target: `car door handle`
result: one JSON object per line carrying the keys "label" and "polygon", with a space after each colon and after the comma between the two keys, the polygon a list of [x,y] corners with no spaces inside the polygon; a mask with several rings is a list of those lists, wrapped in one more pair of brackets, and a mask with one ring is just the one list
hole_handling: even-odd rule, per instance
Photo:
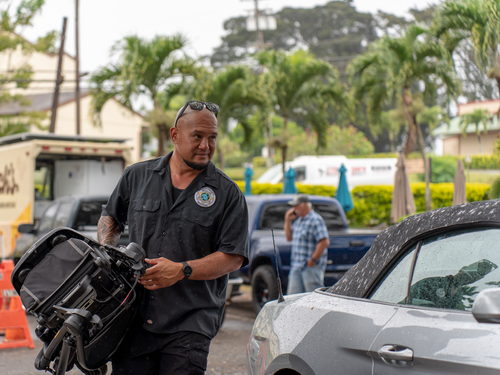
{"label": "car door handle", "polygon": [[349,246],[354,247],[360,247],[365,245],[365,242],[361,240],[352,240],[349,242]]}
{"label": "car door handle", "polygon": [[385,345],[379,349],[377,353],[384,363],[395,366],[405,367],[409,366],[413,364],[413,350],[407,347],[396,345],[388,344],[390,345]]}

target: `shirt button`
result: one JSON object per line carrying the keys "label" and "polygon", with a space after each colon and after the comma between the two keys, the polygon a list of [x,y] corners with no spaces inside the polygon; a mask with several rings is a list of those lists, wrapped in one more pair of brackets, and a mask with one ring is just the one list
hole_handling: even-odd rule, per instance
{"label": "shirt button", "polygon": [[156,254],[159,256],[161,256],[161,253],[159,252]]}
{"label": "shirt button", "polygon": [[164,236],[168,233],[166,232],[161,232],[161,235]]}
{"label": "shirt button", "polygon": [[146,320],[146,323],[151,325],[152,323],[153,325],[153,321],[151,319],[147,319],[149,320]]}

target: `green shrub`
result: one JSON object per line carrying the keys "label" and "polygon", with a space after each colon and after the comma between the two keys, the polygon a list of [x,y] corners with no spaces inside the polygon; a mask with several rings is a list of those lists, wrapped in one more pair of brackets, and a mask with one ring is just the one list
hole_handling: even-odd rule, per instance
{"label": "green shrub", "polygon": [[390,217],[392,194],[393,187],[383,185],[381,186],[357,186],[352,191],[352,195],[354,206],[352,210],[347,213],[348,220],[350,221],[350,225],[359,227],[362,226],[374,226],[390,223]]}
{"label": "green shrub", "polygon": [[[452,156],[435,156],[431,158],[431,179],[432,183],[436,183],[453,182],[456,170],[456,162],[457,158]],[[422,173],[417,173],[418,181],[423,182],[425,181],[424,174]]]}
{"label": "green shrub", "polygon": [[493,155],[480,155],[472,156],[469,161],[465,161],[465,167],[469,169],[500,169],[500,154],[495,154]]}
{"label": "green shrub", "polygon": [[453,182],[456,170],[457,158],[450,156],[441,156],[437,157],[431,157],[431,181],[434,183]]}
{"label": "green shrub", "polygon": [[491,186],[491,188],[488,194],[489,198],[492,199],[500,198],[500,177],[496,179]]}
{"label": "green shrub", "polygon": [[253,157],[252,162],[253,169],[254,168],[267,168],[267,163],[266,158],[259,156],[255,157]]}
{"label": "green shrub", "polygon": [[[390,220],[393,186],[383,185],[378,186],[357,186],[352,191],[352,195],[354,206],[353,210],[347,212],[347,217],[352,227],[367,227],[383,225],[388,225]],[[433,209],[452,205],[453,193],[453,183],[440,183],[438,184],[431,184],[432,206]],[[487,200],[489,197],[490,185],[479,183],[468,183],[466,186],[466,198],[468,202]],[[335,187],[331,186],[315,185],[304,185],[298,184],[297,186],[299,193],[305,194],[329,196],[333,197],[335,193]],[[283,189],[283,184],[260,183],[252,182],[252,194],[281,194]],[[411,187],[414,197],[417,212],[425,212],[425,183],[413,183]],[[243,192],[244,190],[244,181],[235,181]]]}
{"label": "green shrub", "polygon": [[332,197],[334,196],[336,191],[336,187],[329,185],[313,185],[297,184],[298,193],[302,194],[313,195],[329,196]]}

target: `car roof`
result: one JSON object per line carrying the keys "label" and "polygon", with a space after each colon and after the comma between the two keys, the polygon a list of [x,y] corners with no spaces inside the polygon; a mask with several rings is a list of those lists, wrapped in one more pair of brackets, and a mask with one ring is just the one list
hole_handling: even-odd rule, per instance
{"label": "car roof", "polygon": [[500,199],[496,199],[442,208],[412,216],[382,231],[376,238],[367,254],[354,266],[334,285],[327,290],[332,293],[356,297],[365,297],[385,268],[389,266],[397,255],[411,244],[423,237],[444,228],[457,227],[455,228],[479,225],[500,225]]}
{"label": "car roof", "polygon": [[256,195],[245,195],[247,202],[253,202],[274,201],[279,202],[284,201],[288,202],[294,198],[298,195],[306,195],[313,201],[330,201],[337,202],[336,198],[330,197],[317,195],[301,194],[260,194]]}

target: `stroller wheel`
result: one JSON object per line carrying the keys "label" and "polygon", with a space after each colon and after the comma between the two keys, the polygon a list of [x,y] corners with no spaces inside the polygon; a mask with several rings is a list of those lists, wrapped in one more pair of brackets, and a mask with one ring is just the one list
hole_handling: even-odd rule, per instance
{"label": "stroller wheel", "polygon": [[46,359],[44,355],[44,349],[42,348],[35,358],[35,368],[38,370],[48,370],[50,366],[50,360]]}

